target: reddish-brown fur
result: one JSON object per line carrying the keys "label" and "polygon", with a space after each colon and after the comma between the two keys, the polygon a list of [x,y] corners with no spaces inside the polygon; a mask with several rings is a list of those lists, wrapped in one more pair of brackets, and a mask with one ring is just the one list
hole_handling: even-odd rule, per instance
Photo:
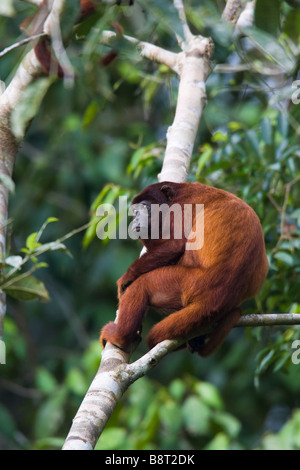
{"label": "reddish-brown fur", "polygon": [[146,309],[149,306],[173,312],[153,327],[147,337],[149,348],[164,340],[177,338],[188,340],[213,324],[218,326],[206,336],[206,342],[194,340],[190,341],[189,348],[203,356],[210,354],[215,350],[238,320],[241,314],[239,307],[244,300],[253,296],[259,291],[267,275],[268,267],[263,235],[259,219],[253,210],[244,202],[231,193],[198,183],[170,183],[166,182],[149,186],[134,199],[133,203],[144,201],[159,204],[166,203],[171,204],[204,204],[204,243],[202,249],[192,250],[185,250],[187,238],[176,239],[142,240],[148,252],[136,260],[118,282],[119,296],[119,310],[117,323],[109,322],[102,330],[100,340],[103,346],[108,341],[126,350],[139,334]]}

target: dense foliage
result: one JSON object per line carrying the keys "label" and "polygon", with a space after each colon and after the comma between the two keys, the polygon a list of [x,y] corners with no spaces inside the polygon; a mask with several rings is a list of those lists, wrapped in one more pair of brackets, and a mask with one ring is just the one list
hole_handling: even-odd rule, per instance
{"label": "dense foliage", "polygon": [[[29,129],[16,161],[14,176],[15,191],[11,194],[8,233],[9,255],[27,256],[45,290],[41,300],[22,301],[9,296],[5,325],[6,365],[0,365],[0,447],[4,449],[60,448],[75,413],[98,367],[101,351],[97,337],[103,324],[114,318],[116,309],[116,281],[139,252],[139,243],[129,240],[100,241],[95,235],[95,225],[63,240],[65,236],[93,219],[96,206],[101,202],[116,202],[119,195],[132,195],[156,180],[164,150],[166,129],[173,119],[178,81],[165,67],[141,59],[133,47],[120,40],[118,58],[105,69],[98,62],[109,49],[99,44],[100,31],[111,28],[111,21],[118,21],[126,33],[177,51],[174,33],[180,26],[171,2],[139,0],[131,7],[101,5],[98,13],[84,21],[69,45],[68,54],[76,70],[74,88],[66,89],[62,81],[54,81]],[[268,279],[258,297],[244,304],[244,313],[300,312],[299,282],[300,272],[300,146],[299,133],[300,106],[290,101],[299,68],[300,9],[285,2],[258,0],[255,17],[256,27],[250,28],[246,36],[233,44],[230,28],[220,21],[223,1],[207,0],[203,2],[185,1],[189,20],[194,30],[213,37],[216,47],[214,59],[217,66],[207,82],[208,99],[193,157],[190,178],[234,192],[254,208],[262,221],[270,264]],[[206,361],[182,351],[167,356],[151,374],[135,383],[123,398],[98,443],[99,449],[253,449],[300,449],[300,415],[299,382],[300,364],[292,360],[294,340],[300,339],[300,327],[234,329],[220,351]],[[30,4],[17,0],[0,7],[0,50],[20,39],[19,24],[35,9]],[[25,52],[24,45],[1,58],[1,80],[8,80]],[[37,257],[37,249],[49,242],[56,244]],[[157,317],[153,311],[146,319],[145,332]],[[146,349],[143,342],[135,354],[142,354]]]}

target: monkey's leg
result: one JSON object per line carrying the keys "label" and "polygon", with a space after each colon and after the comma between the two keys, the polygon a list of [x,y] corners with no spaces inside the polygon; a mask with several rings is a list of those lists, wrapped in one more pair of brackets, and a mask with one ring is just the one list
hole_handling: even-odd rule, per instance
{"label": "monkey's leg", "polygon": [[153,348],[157,344],[166,339],[188,339],[193,333],[209,327],[210,323],[213,323],[215,320],[207,309],[203,307],[202,303],[195,302],[170,315],[155,325],[150,331],[147,338],[149,348]]}
{"label": "monkey's leg", "polygon": [[142,321],[147,307],[148,299],[147,289],[144,288],[136,291],[135,288],[139,279],[128,287],[120,299],[118,311],[117,322],[110,322],[103,327],[100,337],[100,341],[103,347],[104,347],[107,341],[126,351],[129,351],[131,344],[138,340],[142,327]]}
{"label": "monkey's leg", "polygon": [[[108,342],[110,342],[127,351],[132,342],[137,338],[138,334],[141,330],[143,318],[148,305],[159,308],[164,308],[177,309],[182,308],[183,305],[181,300],[186,287],[184,279],[188,280],[187,275],[192,273],[193,269],[180,266],[168,266],[151,271],[141,276],[129,285],[121,297],[119,303],[117,323],[111,322],[104,326],[101,333],[100,340],[103,346]],[[188,285],[191,286],[191,281]]]}
{"label": "monkey's leg", "polygon": [[150,348],[166,339],[183,339],[192,337],[193,333],[206,328],[219,320],[223,307],[219,292],[213,288],[209,280],[209,270],[175,265],[156,269],[145,274],[136,279],[134,283],[128,287],[120,299],[117,323],[111,322],[103,328],[100,339],[103,345],[107,342],[111,342],[126,350],[137,337],[138,333],[141,329],[143,318],[148,305],[163,309],[177,310],[152,328],[147,338]]}
{"label": "monkey's leg", "polygon": [[197,352],[201,357],[206,357],[212,354],[222,343],[225,339],[232,328],[233,328],[240,318],[242,314],[240,308],[237,308],[227,313],[221,318],[216,327],[211,333],[198,337],[194,338],[187,343],[188,347],[191,352]]}

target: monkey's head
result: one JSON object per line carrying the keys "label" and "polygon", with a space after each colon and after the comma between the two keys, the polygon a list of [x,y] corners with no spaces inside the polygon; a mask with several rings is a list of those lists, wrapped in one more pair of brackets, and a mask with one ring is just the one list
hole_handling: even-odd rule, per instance
{"label": "monkey's head", "polygon": [[[131,228],[141,240],[151,239],[152,240],[161,238],[164,211],[160,211],[159,209],[170,205],[176,194],[176,183],[163,182],[151,185],[147,187],[134,198],[131,205],[131,209],[134,219],[131,225]],[[153,214],[158,214],[159,215],[154,217]]]}

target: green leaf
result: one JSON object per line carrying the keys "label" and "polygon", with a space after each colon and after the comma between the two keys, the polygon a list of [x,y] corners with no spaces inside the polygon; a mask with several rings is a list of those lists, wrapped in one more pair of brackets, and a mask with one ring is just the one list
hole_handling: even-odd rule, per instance
{"label": "green leaf", "polygon": [[279,44],[273,36],[267,33],[257,29],[253,28],[245,28],[243,31],[246,35],[255,45],[266,57],[272,60],[288,73],[292,72],[295,66],[295,59],[290,56],[287,52],[285,48]]}
{"label": "green leaf", "polygon": [[41,102],[43,99],[52,81],[50,77],[38,79],[24,89],[20,100],[13,110],[11,114],[11,123],[14,135],[18,139],[22,139],[24,135],[29,123],[36,114]]}
{"label": "green leaf", "polygon": [[48,370],[43,367],[39,367],[36,372],[35,381],[36,379],[36,384],[39,390],[46,394],[49,394],[53,392],[57,386],[57,382],[55,378]]}
{"label": "green leaf", "polygon": [[91,123],[94,119],[98,113],[100,108],[99,103],[96,101],[92,101],[86,110],[83,119],[83,129],[86,129]]}
{"label": "green leaf", "polygon": [[266,118],[261,121],[261,128],[262,136],[266,144],[271,145],[273,142],[273,132],[271,124],[269,119],[267,118]]}
{"label": "green leaf", "polygon": [[68,373],[65,382],[69,389],[74,393],[80,396],[82,396],[86,393],[88,386],[87,380],[86,379],[84,375],[80,369],[76,367],[73,367]]}
{"label": "green leaf", "polygon": [[40,244],[36,242],[37,237],[38,233],[36,232],[34,232],[27,237],[26,242],[26,248],[30,251],[31,251],[37,247],[41,245]]}
{"label": "green leaf", "polygon": [[219,412],[214,415],[214,422],[220,426],[224,432],[232,438],[236,438],[240,432],[241,426],[240,422],[233,416],[227,412]]}
{"label": "green leaf", "polygon": [[184,423],[187,429],[191,434],[198,435],[205,435],[210,429],[210,423],[211,411],[199,398],[195,396],[190,396],[192,397],[187,398],[182,407],[182,412]]}
{"label": "green leaf", "polygon": [[96,446],[95,450],[111,450],[120,449],[124,448],[124,445],[126,441],[127,433],[126,429],[118,427],[112,427],[104,430]]}
{"label": "green leaf", "polygon": [[96,212],[97,209],[101,202],[102,203],[113,203],[113,202],[120,192],[120,186],[117,186],[113,184],[106,184],[100,192],[92,204],[91,209],[92,212]]}
{"label": "green leaf", "polygon": [[14,437],[16,432],[17,432],[16,426],[14,420],[12,416],[8,410],[4,405],[0,404],[0,414],[1,430],[1,434],[3,433],[4,436],[8,438],[12,438]]}
{"label": "green leaf", "polygon": [[94,201],[91,207],[93,214],[91,218],[90,224],[85,233],[83,239],[83,247],[86,248],[92,241],[96,235],[96,228],[101,218],[101,217],[97,216],[94,214],[99,206],[99,205],[104,204],[113,204],[118,196],[122,193],[120,186],[112,184],[106,184]]}
{"label": "green leaf", "polygon": [[258,136],[256,132],[253,130],[251,129],[245,133],[246,137],[252,149],[258,157],[262,157],[261,156],[259,141]]}
{"label": "green leaf", "polygon": [[294,264],[294,257],[289,254],[285,252],[278,252],[274,254],[274,258],[275,258],[290,266],[293,266]]}
{"label": "green leaf", "polygon": [[216,434],[214,438],[206,445],[204,449],[207,450],[226,450],[230,449],[230,440],[228,436],[224,433],[221,432]]}
{"label": "green leaf", "polygon": [[212,148],[208,148],[203,152],[198,160],[198,162],[196,174],[196,178],[200,177],[201,172],[203,168],[207,162],[212,156],[213,154],[213,150]]}
{"label": "green leaf", "polygon": [[41,301],[46,302],[50,301],[49,294],[43,282],[39,280],[33,276],[21,277],[16,277],[16,281],[10,280],[8,285],[3,284],[2,288],[7,294],[19,300],[25,300],[23,301],[33,300],[37,299]]}
{"label": "green leaf", "polygon": [[178,401],[183,397],[186,390],[186,387],[183,380],[177,379],[176,379],[172,381],[169,387],[170,391],[170,394]]}
{"label": "green leaf", "polygon": [[38,439],[34,444],[34,450],[53,450],[51,449],[57,450],[55,449],[60,450],[62,447],[66,439],[62,438],[52,437],[47,437],[49,438]]}
{"label": "green leaf", "polygon": [[289,37],[293,39],[295,43],[299,43],[300,33],[300,10],[299,8],[297,9],[292,9],[288,14],[285,19],[285,22],[283,26],[283,32]]}
{"label": "green leaf", "polygon": [[[61,251],[66,253],[70,256],[72,256],[66,245],[62,243],[59,241],[55,241],[51,242],[43,244],[38,244],[37,247],[40,247],[40,251],[43,253],[54,251]],[[39,250],[37,250],[36,254],[39,255]]]}
{"label": "green leaf", "polygon": [[216,131],[218,132],[215,132],[211,139],[213,143],[214,142],[228,142],[228,134],[225,134],[220,131]]}
{"label": "green leaf", "polygon": [[65,414],[64,412],[66,399],[67,395],[67,391],[66,386],[55,391],[55,393],[51,394],[49,399],[45,402],[39,408],[36,416],[35,427],[35,435],[40,438],[52,436],[56,433],[60,425],[63,423]]}
{"label": "green leaf", "polygon": [[256,0],[255,9],[255,24],[258,28],[276,36],[279,29],[280,23],[280,0]]}
{"label": "green leaf", "polygon": [[195,384],[195,389],[197,393],[201,399],[206,405],[219,409],[219,410],[223,408],[223,405],[221,397],[216,387],[209,383],[205,382],[199,382]]}

